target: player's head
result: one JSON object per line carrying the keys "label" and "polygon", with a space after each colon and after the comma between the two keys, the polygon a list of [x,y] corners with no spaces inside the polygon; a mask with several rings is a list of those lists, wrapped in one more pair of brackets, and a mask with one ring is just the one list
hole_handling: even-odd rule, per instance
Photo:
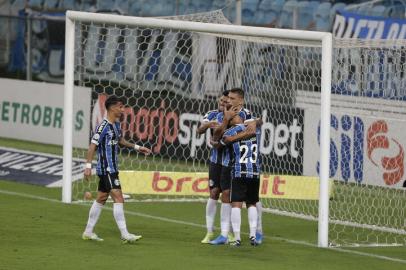
{"label": "player's head", "polygon": [[218,104],[218,110],[220,111],[224,111],[225,107],[227,106],[228,100],[228,94],[229,92],[227,90],[222,93],[223,94],[219,97]]}
{"label": "player's head", "polygon": [[242,107],[244,104],[244,91],[240,88],[234,88],[230,90],[229,89],[228,98],[228,104],[227,108],[236,107]]}
{"label": "player's head", "polygon": [[119,118],[122,114],[124,111],[124,106],[125,102],[123,98],[119,98],[115,96],[110,96],[106,99],[105,103],[105,107],[107,111],[107,112],[112,114],[117,118]]}

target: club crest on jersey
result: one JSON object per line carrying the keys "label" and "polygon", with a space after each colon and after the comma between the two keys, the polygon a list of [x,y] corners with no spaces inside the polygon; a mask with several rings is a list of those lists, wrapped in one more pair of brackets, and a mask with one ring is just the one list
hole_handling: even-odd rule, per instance
{"label": "club crest on jersey", "polygon": [[211,179],[209,179],[209,186],[212,187],[214,186],[214,181]]}
{"label": "club crest on jersey", "polygon": [[118,186],[120,185],[120,183],[119,179],[115,179],[114,182],[115,185]]}

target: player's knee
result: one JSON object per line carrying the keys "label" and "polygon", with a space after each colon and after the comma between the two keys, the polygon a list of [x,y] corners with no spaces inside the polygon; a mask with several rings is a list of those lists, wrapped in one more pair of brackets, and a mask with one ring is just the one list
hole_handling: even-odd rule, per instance
{"label": "player's knee", "polygon": [[98,203],[104,205],[106,202],[108,198],[108,194],[102,193],[98,193],[96,200]]}
{"label": "player's knee", "polygon": [[221,199],[223,203],[230,203],[230,192],[229,190],[225,190],[223,191],[222,192]]}
{"label": "player's knee", "polygon": [[210,190],[210,198],[214,200],[218,200],[220,196],[220,190],[218,188],[214,188]]}

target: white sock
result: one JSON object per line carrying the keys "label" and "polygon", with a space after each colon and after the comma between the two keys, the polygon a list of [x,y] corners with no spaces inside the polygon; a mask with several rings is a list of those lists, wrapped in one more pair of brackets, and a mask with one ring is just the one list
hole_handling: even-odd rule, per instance
{"label": "white sock", "polygon": [[87,225],[85,229],[85,234],[90,235],[93,233],[93,230],[98,220],[103,207],[103,204],[98,203],[95,199],[89,211],[89,215]]}
{"label": "white sock", "polygon": [[213,231],[213,226],[217,208],[217,200],[216,200],[209,198],[206,205],[206,222],[207,232],[212,233]]}
{"label": "white sock", "polygon": [[258,217],[257,222],[257,232],[262,234],[263,233],[262,224],[262,204],[260,201],[256,203],[257,213]]}
{"label": "white sock", "polygon": [[240,234],[241,220],[241,209],[237,207],[233,207],[231,213],[231,223],[233,228],[234,236],[236,240],[241,240]]}
{"label": "white sock", "polygon": [[126,236],[130,233],[127,230],[123,207],[123,203],[114,203],[113,206],[113,214],[118,227],[121,233],[121,236]]}
{"label": "white sock", "polygon": [[231,211],[231,204],[229,203],[222,203],[221,206],[221,214],[220,212],[221,220],[221,235],[225,237],[229,236],[228,235],[230,225]]}
{"label": "white sock", "polygon": [[250,232],[250,237],[254,236],[255,238],[255,235],[257,227],[257,220],[258,216],[257,212],[257,208],[252,206],[248,208],[248,217]]}

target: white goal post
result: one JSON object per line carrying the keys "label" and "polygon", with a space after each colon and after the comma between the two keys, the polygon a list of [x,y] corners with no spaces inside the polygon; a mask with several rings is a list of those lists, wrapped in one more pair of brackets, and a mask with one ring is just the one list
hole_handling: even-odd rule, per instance
{"label": "white goal post", "polygon": [[321,109],[320,113],[321,117],[320,132],[320,169],[319,173],[320,177],[320,181],[318,213],[318,247],[328,247],[329,189],[330,118],[330,103],[331,87],[332,65],[332,37],[331,33],[305,31],[241,26],[169,20],[123,16],[118,15],[87,13],[85,12],[67,11],[66,16],[65,61],[65,82],[64,111],[63,182],[62,201],[65,203],[71,203],[72,199],[72,158],[73,152],[72,148],[73,114],[73,95],[75,64],[75,24],[81,22],[104,23],[110,25],[122,25],[142,27],[147,27],[196,32],[217,35],[253,38],[262,38],[280,40],[287,42],[291,40],[299,40],[309,43],[313,43],[322,48],[321,69]]}

